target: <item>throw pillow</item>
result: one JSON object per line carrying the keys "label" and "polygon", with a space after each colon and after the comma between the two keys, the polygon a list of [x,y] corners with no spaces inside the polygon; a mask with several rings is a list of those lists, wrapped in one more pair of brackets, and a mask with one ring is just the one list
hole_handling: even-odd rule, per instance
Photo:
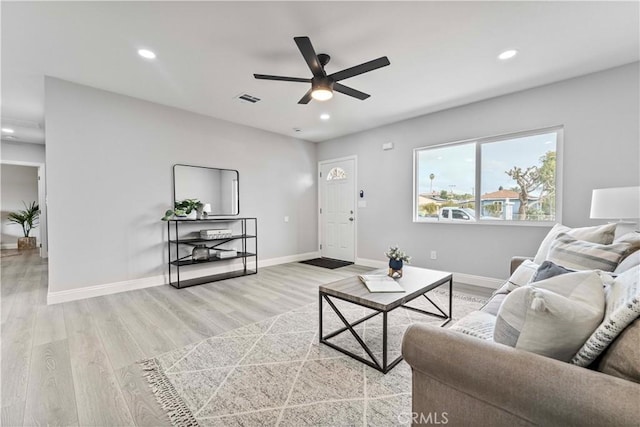
{"label": "throw pillow", "polygon": [[636,266],[640,265],[640,250],[637,250],[630,255],[623,259],[618,265],[614,271],[615,274],[620,274]]}
{"label": "throw pillow", "polygon": [[611,272],[616,268],[620,260],[624,256],[630,245],[627,243],[618,243],[605,245],[579,240],[562,232],[551,245],[548,256],[548,260],[563,267],[578,270],[599,270]]}
{"label": "throw pillow", "polygon": [[520,264],[507,281],[499,289],[495,291],[493,295],[500,294],[506,294],[520,287],[527,285],[538,269],[539,265],[529,260],[525,260],[522,264]]}
{"label": "throw pillow", "polygon": [[[633,266],[638,264],[638,255],[640,255],[640,232],[631,232],[623,235],[615,239],[612,243],[627,243],[630,245],[625,255],[623,257],[617,269],[616,267],[616,272],[620,273],[625,271]],[[632,257],[635,257],[633,261],[627,262],[624,267],[620,265]]]}
{"label": "throw pillow", "polygon": [[516,348],[568,362],[602,321],[604,310],[604,294],[602,282],[599,275],[593,271],[580,271],[559,275],[515,290],[506,297],[499,310],[494,330],[494,341]]}
{"label": "throw pillow", "polygon": [[533,261],[537,264],[541,264],[547,257],[550,247],[552,243],[560,233],[566,233],[578,239],[595,243],[606,244],[612,243],[615,235],[616,223],[608,224],[590,227],[572,228],[559,224],[554,225],[540,245]]}
{"label": "throw pillow", "polygon": [[451,326],[449,330],[457,331],[467,335],[486,340],[491,340],[493,336],[496,317],[488,313],[481,311],[474,311],[461,319]]}
{"label": "throw pillow", "polygon": [[640,316],[640,266],[636,266],[618,276],[613,283],[605,288],[605,297],[606,305],[605,316],[603,321],[584,344],[573,358],[570,363],[585,367],[591,364],[627,326]]}
{"label": "throw pillow", "polygon": [[557,265],[550,261],[544,261],[537,270],[531,280],[532,283],[547,279],[553,277],[563,274],[569,273],[574,270],[567,269],[561,266]]}

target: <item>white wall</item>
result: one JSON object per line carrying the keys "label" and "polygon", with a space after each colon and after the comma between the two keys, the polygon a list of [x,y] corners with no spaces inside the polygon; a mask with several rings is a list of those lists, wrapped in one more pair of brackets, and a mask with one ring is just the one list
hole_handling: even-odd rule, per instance
{"label": "white wall", "polygon": [[[9,213],[25,209],[23,202],[29,205],[34,201],[38,204],[38,171],[37,167],[12,165],[5,164],[0,166],[1,172],[1,193],[0,226],[0,245],[4,249],[17,247],[17,238],[24,236],[21,225],[9,223],[7,217]],[[40,240],[40,229],[36,226],[30,232],[30,237],[36,237],[38,243]]]}
{"label": "white wall", "polygon": [[[317,250],[317,195],[315,173],[317,160],[315,144],[116,94],[48,77],[45,81],[45,96],[49,214],[49,293],[160,276],[166,272],[166,223],[159,220],[172,203],[172,167],[175,163],[237,169],[240,175],[240,216],[257,216],[258,222],[260,259],[273,259]],[[290,216],[290,223],[284,223],[284,216]]]}
{"label": "white wall", "polygon": [[[358,186],[365,191],[367,207],[358,209],[358,258],[384,260],[383,252],[389,244],[399,243],[413,258],[416,265],[486,277],[503,278],[508,276],[508,261],[512,255],[533,255],[549,228],[539,227],[412,223],[412,150],[418,147],[564,124],[564,145],[563,222],[570,226],[581,226],[599,223],[588,218],[592,188],[640,185],[639,65],[635,63],[629,65],[404,121],[319,144],[318,159],[325,160],[354,154],[358,156]],[[396,149],[382,152],[381,144],[394,141]],[[430,250],[437,250],[438,260],[430,260],[428,256]]]}

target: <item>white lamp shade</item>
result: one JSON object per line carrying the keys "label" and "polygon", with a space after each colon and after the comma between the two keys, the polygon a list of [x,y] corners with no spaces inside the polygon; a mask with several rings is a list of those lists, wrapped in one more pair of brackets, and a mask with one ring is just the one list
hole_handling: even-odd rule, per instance
{"label": "white lamp shade", "polygon": [[592,196],[590,218],[595,219],[636,219],[640,218],[640,186],[635,187],[624,187],[597,189],[593,189]]}

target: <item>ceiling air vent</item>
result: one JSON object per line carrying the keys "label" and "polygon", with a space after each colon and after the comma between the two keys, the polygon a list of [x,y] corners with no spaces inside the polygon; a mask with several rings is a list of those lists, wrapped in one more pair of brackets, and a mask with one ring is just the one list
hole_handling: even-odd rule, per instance
{"label": "ceiling air vent", "polygon": [[249,103],[254,104],[261,100],[260,99],[260,98],[244,93],[237,96],[235,97],[239,100],[244,103]]}

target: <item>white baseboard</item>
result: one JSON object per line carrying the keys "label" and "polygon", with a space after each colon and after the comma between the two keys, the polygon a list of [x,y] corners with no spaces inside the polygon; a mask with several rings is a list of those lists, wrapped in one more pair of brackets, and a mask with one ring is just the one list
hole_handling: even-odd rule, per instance
{"label": "white baseboard", "polygon": [[[505,281],[504,279],[500,279],[453,272],[454,282],[493,289],[498,289]],[[385,261],[360,258],[357,258],[355,263],[358,265],[374,268],[384,268],[389,264]]]}
{"label": "white baseboard", "polygon": [[[168,274],[161,275],[143,278],[103,284],[92,286],[48,293],[47,298],[47,303],[49,305],[124,292],[158,286],[162,286],[168,283]],[[181,271],[181,279],[185,280],[197,277],[222,273],[237,270],[241,261],[237,260],[234,262],[229,262],[222,265],[215,266],[207,265],[200,268],[195,267],[188,270]],[[259,268],[299,261],[319,257],[319,251],[262,260],[257,261]],[[248,263],[249,268],[254,268],[253,263]]]}
{"label": "white baseboard", "polygon": [[1,244],[0,245],[0,249],[17,249],[17,243],[3,243]]}
{"label": "white baseboard", "polygon": [[356,258],[355,263],[357,265],[374,268],[384,268],[388,266],[388,262],[380,260],[376,260],[361,258]]}
{"label": "white baseboard", "polygon": [[454,273],[454,282],[476,286],[495,290],[502,286],[506,280],[504,279],[499,279],[481,276],[471,275],[463,273]]}
{"label": "white baseboard", "polygon": [[[54,292],[49,292],[47,296],[47,305],[55,304],[129,291],[164,285],[168,283],[168,278],[167,274],[156,276],[103,284],[87,287]],[[200,268],[193,268],[188,271],[181,272],[181,278],[185,279],[237,270],[239,261],[216,266],[204,266]],[[478,286],[487,288],[496,289],[503,284],[504,280],[460,273],[454,273],[455,282]],[[300,261],[320,257],[319,251],[268,259],[258,261],[259,268]],[[357,258],[355,264],[375,268],[384,268],[388,265],[386,261]],[[250,262],[249,267],[253,267]]]}
{"label": "white baseboard", "polygon": [[49,305],[102,296],[128,291],[163,285],[165,284],[165,276],[154,276],[145,278],[123,281],[67,290],[54,292],[48,292],[47,297],[47,304]]}
{"label": "white baseboard", "polygon": [[269,259],[265,260],[259,260],[258,264],[260,268],[276,265],[307,260],[320,257],[320,251],[312,252],[282,257]]}

